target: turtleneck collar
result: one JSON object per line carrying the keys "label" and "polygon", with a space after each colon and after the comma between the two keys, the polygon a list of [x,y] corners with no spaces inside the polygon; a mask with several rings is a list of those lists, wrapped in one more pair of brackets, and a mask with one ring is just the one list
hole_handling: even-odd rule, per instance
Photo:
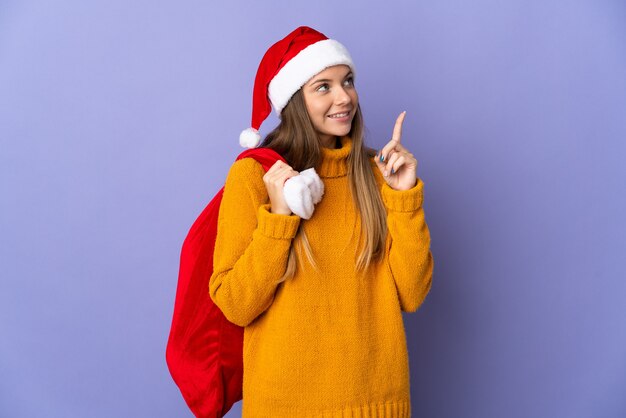
{"label": "turtleneck collar", "polygon": [[320,177],[324,178],[335,177],[339,177],[347,175],[347,158],[351,150],[352,144],[352,140],[348,135],[340,137],[341,148],[328,148],[321,146],[321,160],[316,169],[316,171]]}

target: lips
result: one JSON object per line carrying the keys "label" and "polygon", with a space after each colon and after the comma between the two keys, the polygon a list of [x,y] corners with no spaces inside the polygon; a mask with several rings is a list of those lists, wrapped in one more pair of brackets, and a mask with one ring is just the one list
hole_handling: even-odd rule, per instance
{"label": "lips", "polygon": [[350,111],[344,111],[342,112],[338,112],[327,116],[331,118],[336,118],[336,115],[344,115],[339,118],[343,118],[346,117],[350,115]]}

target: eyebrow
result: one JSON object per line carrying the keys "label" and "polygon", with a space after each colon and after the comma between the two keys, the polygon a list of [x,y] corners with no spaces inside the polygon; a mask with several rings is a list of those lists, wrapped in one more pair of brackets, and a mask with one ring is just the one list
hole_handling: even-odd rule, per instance
{"label": "eyebrow", "polygon": [[[327,79],[319,79],[310,83],[309,85],[312,86],[317,83],[322,82],[328,82],[333,80]],[[344,79],[351,75],[352,75],[352,71],[349,71],[344,78]]]}

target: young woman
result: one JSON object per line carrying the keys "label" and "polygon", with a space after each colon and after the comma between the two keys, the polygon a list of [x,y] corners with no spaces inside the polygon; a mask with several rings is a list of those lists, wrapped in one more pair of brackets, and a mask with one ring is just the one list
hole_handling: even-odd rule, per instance
{"label": "young woman", "polygon": [[[211,297],[229,321],[244,327],[243,417],[411,417],[408,353],[401,311],[416,312],[431,288],[433,265],[429,232],[422,207],[424,183],[416,176],[417,160],[401,143],[404,112],[398,117],[390,141],[377,153],[364,145],[363,121],[355,85],[355,67],[345,46],[308,27],[301,26],[268,49],[259,66],[254,87],[252,126],[242,133],[239,143],[250,148],[259,145],[258,128],[273,106],[281,122],[261,143],[282,155],[289,164],[278,161],[267,173],[255,159],[245,158],[234,162],[227,176],[220,211],[214,257],[214,270],[209,287]],[[312,167],[323,186],[323,196],[307,220],[292,213],[283,193],[285,181]]]}

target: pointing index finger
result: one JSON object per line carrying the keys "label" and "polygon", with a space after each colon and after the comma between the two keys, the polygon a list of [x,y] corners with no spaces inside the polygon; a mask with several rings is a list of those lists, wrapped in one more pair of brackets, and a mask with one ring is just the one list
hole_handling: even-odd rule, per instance
{"label": "pointing index finger", "polygon": [[395,124],[392,136],[392,141],[397,141],[395,142],[400,143],[402,132],[402,124],[404,120],[407,111],[403,111],[398,117]]}

